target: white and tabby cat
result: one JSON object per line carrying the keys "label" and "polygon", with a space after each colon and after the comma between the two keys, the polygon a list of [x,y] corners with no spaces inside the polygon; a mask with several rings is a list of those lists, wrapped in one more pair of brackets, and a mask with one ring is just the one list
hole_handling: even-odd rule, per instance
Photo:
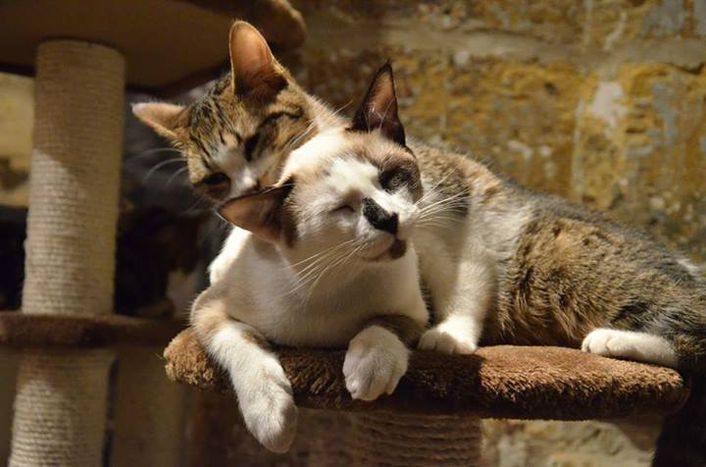
{"label": "white and tabby cat", "polygon": [[[289,383],[276,357],[265,342],[294,346],[336,348],[348,346],[343,369],[346,385],[353,398],[371,400],[393,391],[407,367],[408,345],[414,345],[428,320],[426,307],[420,291],[416,252],[409,242],[419,213],[416,203],[422,195],[418,169],[413,154],[378,132],[370,133],[354,124],[350,129],[338,128],[319,134],[291,154],[283,168],[282,179],[275,187],[227,201],[218,208],[220,215],[236,226],[226,248],[231,261],[211,286],[200,295],[193,305],[191,319],[194,329],[210,355],[229,372],[247,428],[264,446],[274,451],[285,451],[293,439],[297,413]],[[375,107],[364,103],[364,110]]]}

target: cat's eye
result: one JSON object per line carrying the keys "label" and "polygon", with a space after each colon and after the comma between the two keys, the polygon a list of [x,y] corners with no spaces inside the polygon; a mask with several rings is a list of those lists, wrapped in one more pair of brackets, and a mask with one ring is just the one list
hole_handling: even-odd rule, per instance
{"label": "cat's eye", "polygon": [[231,182],[230,181],[229,177],[223,173],[218,172],[210,175],[203,179],[202,183],[207,186],[212,187]]}
{"label": "cat's eye", "polygon": [[336,208],[331,211],[332,213],[343,214],[347,214],[354,213],[355,211],[353,207],[347,204],[345,204]]}
{"label": "cat's eye", "polygon": [[402,168],[393,168],[384,171],[380,174],[379,179],[380,184],[383,189],[389,192],[393,192],[410,183],[412,177],[409,171]]}
{"label": "cat's eye", "polygon": [[255,148],[256,150],[260,137],[260,133],[256,133],[245,141],[244,148],[244,156],[247,161],[251,161],[253,159]]}

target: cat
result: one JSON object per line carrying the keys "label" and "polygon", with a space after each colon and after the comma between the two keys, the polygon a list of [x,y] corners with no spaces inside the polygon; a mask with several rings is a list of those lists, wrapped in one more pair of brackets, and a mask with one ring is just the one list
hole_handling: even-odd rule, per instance
{"label": "cat", "polygon": [[[266,343],[302,347],[340,348],[348,345],[343,367],[346,387],[354,399],[371,400],[392,393],[408,366],[409,346],[415,344],[427,323],[427,311],[420,287],[415,249],[409,242],[421,213],[416,204],[423,198],[415,157],[392,136],[362,124],[370,119],[356,119],[350,127],[323,131],[290,154],[282,170],[281,179],[274,187],[234,198],[217,207],[220,215],[236,227],[228,246],[232,261],[221,277],[195,299],[190,322],[205,350],[229,373],[246,426],[261,444],[275,452],[287,451],[294,437],[297,412],[290,385],[277,358]],[[361,115],[383,105],[390,96],[374,93],[361,105]]]}
{"label": "cat", "polygon": [[190,179],[196,191],[211,201],[221,201],[275,183],[279,178],[279,172],[288,153],[319,131],[333,126],[340,121],[336,114],[317,99],[302,90],[284,67],[277,62],[262,35],[246,21],[236,21],[231,28],[229,36],[231,71],[216,81],[206,93],[188,106],[158,102],[135,103],[132,108],[134,115],[182,152],[186,160]]}
{"label": "cat", "polygon": [[[450,353],[471,353],[481,344],[563,345],[604,356],[631,359],[704,373],[706,352],[706,286],[695,268],[682,256],[668,251],[644,234],[622,227],[603,215],[552,196],[534,193],[492,173],[487,167],[469,157],[412,140],[403,142],[417,156],[425,198],[412,242],[418,252],[420,272],[428,287],[436,324],[421,337],[418,347]],[[288,79],[286,88],[301,93],[301,102],[316,102],[317,115],[302,133],[303,140],[344,122],[316,100],[307,98],[286,73],[281,74]],[[261,173],[260,186],[268,185],[266,173],[279,173],[293,144],[271,150],[269,159],[276,167],[257,166],[254,177]],[[217,281],[232,259],[228,242],[212,267],[211,278]],[[387,88],[394,94],[391,70],[380,70],[369,91]],[[370,128],[377,128],[381,116],[396,110],[396,101],[378,112],[363,114]],[[264,54],[260,68],[281,70],[271,56]],[[202,146],[217,147],[217,137],[213,135]],[[390,134],[405,135],[401,126]],[[233,66],[231,77],[237,75],[239,67]],[[239,174],[229,172],[229,178],[237,179]],[[231,51],[236,49],[231,33]]]}

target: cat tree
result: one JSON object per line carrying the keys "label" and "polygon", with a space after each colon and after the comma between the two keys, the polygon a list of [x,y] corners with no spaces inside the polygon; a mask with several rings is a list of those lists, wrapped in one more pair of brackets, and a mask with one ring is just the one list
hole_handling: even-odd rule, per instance
{"label": "cat tree", "polygon": [[[689,394],[688,386],[678,373],[669,369],[632,362],[609,359],[566,348],[497,346],[482,348],[473,356],[450,356],[427,352],[414,352],[408,372],[401,380],[394,394],[371,403],[352,400],[346,390],[342,370],[344,351],[312,351],[285,349],[279,350],[280,360],[291,382],[296,402],[302,407],[355,413],[351,430],[347,435],[338,437],[339,443],[349,440],[342,448],[354,463],[406,466],[450,465],[477,466],[481,437],[479,418],[498,418],[572,420],[609,419],[639,415],[672,413],[683,405]],[[190,330],[185,330],[171,342],[165,351],[167,373],[170,379],[206,390],[232,394],[228,379],[221,369],[212,363]],[[204,457],[204,465],[218,464]]]}
{"label": "cat tree", "polygon": [[120,364],[117,382],[111,465],[177,465],[182,422],[176,416],[183,405],[179,389],[162,378],[161,365],[154,357],[179,327],[176,323],[123,318],[112,315],[113,287],[125,86],[160,94],[174,93],[214,77],[222,70],[227,52],[225,39],[233,16],[253,21],[273,43],[285,48],[298,45],[306,34],[301,16],[284,0],[265,0],[256,2],[136,0],[68,1],[31,0],[20,2],[3,2],[0,6],[0,70],[35,74],[36,100],[34,138],[30,180],[30,199],[22,312],[0,312],[0,343],[22,348],[17,381],[10,466],[57,465],[99,466],[104,462],[109,370],[117,355]]}
{"label": "cat tree", "polygon": [[[184,89],[212,76],[227,56],[225,39],[232,16],[252,20],[277,48],[295,47],[305,38],[302,17],[283,0],[263,0],[256,2],[135,0],[103,2],[30,0],[0,4],[0,69],[36,74],[36,117],[27,248],[27,274],[22,312],[0,312],[0,344],[21,349],[10,465],[99,465],[105,460],[104,441],[109,367],[117,354],[119,363],[113,446],[109,454],[111,465],[176,465],[179,454],[179,387],[160,380],[153,356],[177,331],[180,324],[113,316],[111,308],[124,85],[158,94]],[[574,419],[619,417],[639,412],[666,413],[680,407],[689,392],[685,382],[675,371],[588,355],[567,349],[498,347],[483,349],[473,357],[452,357],[415,352],[409,372],[394,395],[371,404],[352,401],[345,390],[341,369],[343,352],[282,350],[281,356],[300,406],[356,413],[347,445],[328,447],[328,463],[336,464],[335,453],[343,453],[357,463],[387,463],[393,465],[473,465],[479,455],[479,417]],[[209,361],[189,330],[174,339],[165,352],[169,377],[203,389],[232,394],[222,373]],[[202,450],[197,465],[209,465],[208,451]]]}

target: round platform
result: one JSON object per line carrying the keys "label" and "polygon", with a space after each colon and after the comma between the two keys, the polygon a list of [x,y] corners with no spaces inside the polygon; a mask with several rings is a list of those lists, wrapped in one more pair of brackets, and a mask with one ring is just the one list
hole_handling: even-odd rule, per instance
{"label": "round platform", "polygon": [[[430,352],[414,352],[409,369],[393,395],[369,403],[352,400],[345,387],[342,371],[344,351],[282,349],[278,352],[283,366],[291,382],[297,403],[304,407],[352,411],[376,409],[425,414],[461,414],[492,418],[579,420],[616,418],[637,414],[671,413],[681,407],[689,395],[688,383],[674,370],[638,363],[605,358],[566,348],[545,347],[494,346],[482,348],[473,356],[451,356]],[[167,373],[170,379],[208,390],[231,393],[230,385],[224,373],[211,362],[191,330],[185,330],[175,337],[164,352]]]}
{"label": "round platform", "polygon": [[[17,311],[0,311],[0,345],[12,347],[75,347],[90,348],[124,344],[147,345],[164,345],[182,330],[186,323],[175,319],[152,319],[131,317],[112,314],[98,317],[42,315],[21,313]],[[149,311],[156,314],[171,314],[174,305],[166,299],[149,307]]]}
{"label": "round platform", "polygon": [[236,0],[194,0],[177,2],[169,0],[102,0],[98,1],[76,0],[25,0],[21,1],[0,2],[0,70],[33,75],[37,45],[48,39],[74,39],[111,46],[125,56],[127,64],[127,83],[130,88],[160,95],[173,95],[217,76],[226,69],[228,54],[228,31],[234,19],[248,20],[260,30],[273,47],[279,50],[297,47],[304,41],[306,34],[305,24],[300,13],[285,0],[240,1]]}

